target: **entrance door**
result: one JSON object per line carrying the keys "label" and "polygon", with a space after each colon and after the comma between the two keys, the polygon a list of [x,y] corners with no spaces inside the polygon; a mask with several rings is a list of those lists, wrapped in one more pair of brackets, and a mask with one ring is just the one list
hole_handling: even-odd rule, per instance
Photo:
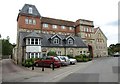
{"label": "entrance door", "polygon": [[91,45],[88,45],[88,48],[90,53],[90,57],[93,58],[93,49]]}

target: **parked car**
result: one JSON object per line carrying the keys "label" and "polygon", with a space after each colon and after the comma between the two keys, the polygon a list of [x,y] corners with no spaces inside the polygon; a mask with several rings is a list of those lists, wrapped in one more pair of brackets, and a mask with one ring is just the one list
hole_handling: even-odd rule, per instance
{"label": "parked car", "polygon": [[66,66],[70,64],[70,61],[68,57],[66,56],[57,56],[60,60],[61,61],[61,65],[64,65],[62,66],[66,65]]}
{"label": "parked car", "polygon": [[115,57],[120,57],[120,53],[117,52],[112,55]]}
{"label": "parked car", "polygon": [[45,58],[41,60],[37,60],[34,62],[35,66],[39,66],[50,67],[52,68],[53,67],[53,63],[54,63],[54,67],[58,67],[58,69],[61,65],[61,63],[58,57],[50,56],[49,56],[45,57]]}
{"label": "parked car", "polygon": [[69,58],[70,62],[70,64],[76,64],[77,62],[77,60],[73,58]]}

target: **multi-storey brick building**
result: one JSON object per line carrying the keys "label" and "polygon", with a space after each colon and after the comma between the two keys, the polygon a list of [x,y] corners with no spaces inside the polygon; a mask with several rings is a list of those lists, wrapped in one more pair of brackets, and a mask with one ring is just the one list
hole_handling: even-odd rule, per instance
{"label": "multi-storey brick building", "polygon": [[[55,51],[58,55],[71,55],[75,56],[77,55],[84,54],[88,55],[89,52],[92,57],[101,56],[107,56],[107,39],[103,33],[100,29],[101,28],[94,28],[94,26],[93,21],[86,20],[82,19],[78,19],[76,22],[58,19],[50,18],[46,17],[42,17],[35,6],[34,5],[26,4],[24,6],[19,12],[17,19],[17,43],[16,50],[13,51],[16,51],[15,60],[17,60],[19,64],[22,60],[29,58],[33,56],[35,57],[39,57],[44,56],[51,50]],[[102,49],[97,48],[97,46],[102,44],[102,48],[99,46]],[[100,41],[102,41],[102,43],[98,43],[98,39]],[[101,35],[101,37],[98,36]],[[104,49],[104,53],[103,51]]]}

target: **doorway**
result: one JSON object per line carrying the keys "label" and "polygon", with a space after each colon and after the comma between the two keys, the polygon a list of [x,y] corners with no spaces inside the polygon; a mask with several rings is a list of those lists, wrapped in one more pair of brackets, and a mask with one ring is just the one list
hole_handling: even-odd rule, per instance
{"label": "doorway", "polygon": [[90,57],[93,58],[93,49],[91,45],[88,45],[88,49],[90,54]]}

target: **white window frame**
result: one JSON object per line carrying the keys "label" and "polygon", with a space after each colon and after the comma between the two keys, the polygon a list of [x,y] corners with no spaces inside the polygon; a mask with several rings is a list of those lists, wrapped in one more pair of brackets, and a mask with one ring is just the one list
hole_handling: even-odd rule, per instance
{"label": "white window frame", "polygon": [[31,13],[32,15],[33,11],[32,6],[31,8],[30,6],[28,11],[30,15]]}
{"label": "white window frame", "polygon": [[31,38],[31,45],[34,45],[34,38]]}
{"label": "white window frame", "polygon": [[68,40],[68,44],[73,44],[73,42],[74,44],[73,39],[69,38]]}
{"label": "white window frame", "polygon": [[25,18],[25,24],[29,24],[29,19],[27,18]]}
{"label": "white window frame", "polygon": [[69,27],[69,30],[73,30],[74,28],[73,27]]}
{"label": "white window frame", "polygon": [[54,29],[57,29],[57,25],[52,25],[53,30]]}
{"label": "white window frame", "polygon": [[66,29],[66,27],[65,26],[61,26],[62,29]]}
{"label": "white window frame", "polygon": [[44,28],[48,28],[48,24],[44,23],[43,26]]}
{"label": "white window frame", "polygon": [[32,24],[32,19],[29,19],[29,24]]}
{"label": "white window frame", "polygon": [[33,22],[33,25],[36,25],[36,20],[34,18],[32,22]]}
{"label": "white window frame", "polygon": [[58,38],[54,38],[53,41],[54,44],[59,44],[59,40],[61,39]]}

